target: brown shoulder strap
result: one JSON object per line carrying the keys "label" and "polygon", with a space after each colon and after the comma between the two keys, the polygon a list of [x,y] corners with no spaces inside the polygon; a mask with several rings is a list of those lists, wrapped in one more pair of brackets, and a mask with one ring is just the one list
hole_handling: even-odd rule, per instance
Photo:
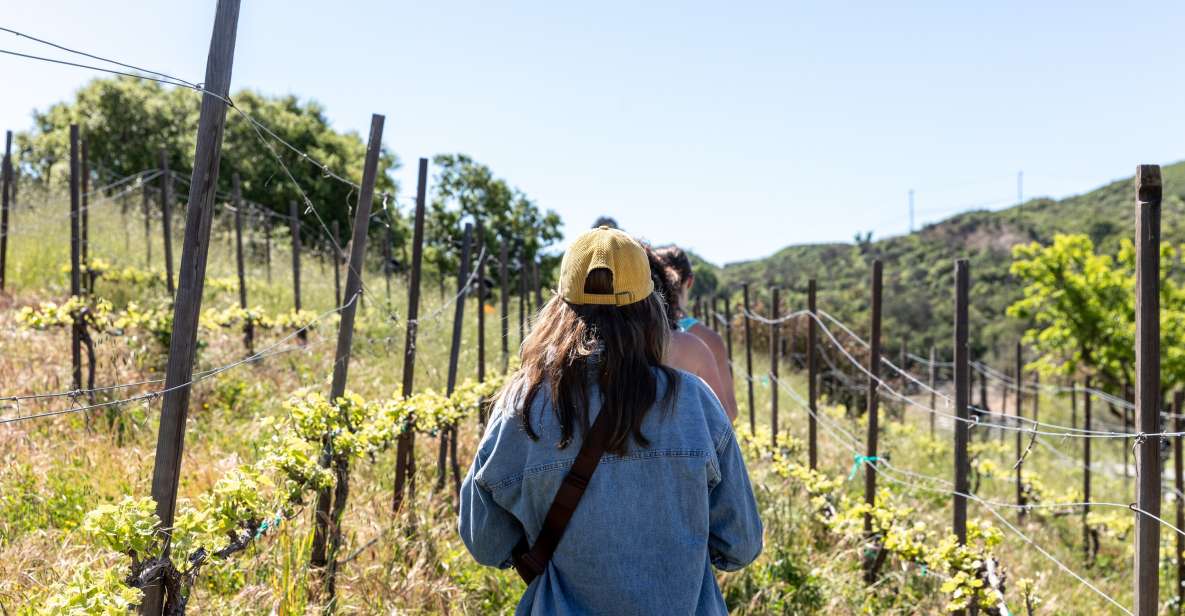
{"label": "brown shoulder strap", "polygon": [[554,552],[602,457],[610,428],[609,414],[602,409],[590,428],[572,466],[563,480],[547,513],[539,535],[533,546],[528,546],[525,535],[513,552],[513,566],[527,584],[543,573]]}

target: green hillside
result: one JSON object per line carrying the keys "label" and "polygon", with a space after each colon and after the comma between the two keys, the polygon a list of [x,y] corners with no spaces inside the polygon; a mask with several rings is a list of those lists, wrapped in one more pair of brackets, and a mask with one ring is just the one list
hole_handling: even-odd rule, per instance
{"label": "green hillside", "polygon": [[[1086,233],[1102,251],[1115,252],[1121,239],[1134,234],[1134,189],[1130,176],[1080,195],[1060,200],[1037,198],[1004,210],[965,212],[912,233],[869,242],[798,245],[788,247],[765,259],[729,264],[719,271],[720,289],[728,289],[738,301],[740,284],[748,282],[754,289],[754,304],[764,311],[770,284],[784,288],[784,311],[805,308],[807,279],[818,279],[819,307],[867,333],[870,262],[879,257],[884,263],[884,345],[889,356],[896,357],[905,338],[910,351],[924,355],[933,344],[942,358],[950,355],[954,259],[964,257],[971,261],[971,312],[973,352],[978,359],[997,360],[1013,346],[1026,324],[1004,316],[1005,308],[1021,294],[1020,286],[1008,273],[1013,245],[1031,241],[1048,242],[1057,233]],[[1185,243],[1185,161],[1164,167],[1163,238],[1174,243]]]}

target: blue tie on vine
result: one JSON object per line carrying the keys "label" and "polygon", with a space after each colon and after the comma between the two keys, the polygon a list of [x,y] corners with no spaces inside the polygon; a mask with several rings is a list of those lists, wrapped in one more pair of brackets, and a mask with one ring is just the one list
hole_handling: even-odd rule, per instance
{"label": "blue tie on vine", "polygon": [[848,480],[853,479],[858,471],[862,463],[875,463],[881,459],[877,456],[868,456],[857,454],[854,457],[854,463],[849,476]]}

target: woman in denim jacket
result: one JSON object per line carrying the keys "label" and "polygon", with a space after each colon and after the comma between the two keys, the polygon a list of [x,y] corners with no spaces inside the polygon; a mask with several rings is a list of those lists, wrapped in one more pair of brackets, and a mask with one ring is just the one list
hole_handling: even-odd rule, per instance
{"label": "woman in denim jacket", "polygon": [[517,614],[725,614],[727,610],[712,570],[734,571],[753,561],[762,549],[762,527],[745,464],[731,425],[719,401],[701,379],[662,365],[670,332],[660,295],[655,294],[643,248],[625,233],[603,227],[585,233],[572,244],[561,265],[559,292],[546,304],[522,349],[522,364],[495,401],[495,409],[461,491],[459,522],[461,537],[478,563],[508,568],[517,545],[534,545],[551,504],[590,427],[601,413],[610,413],[605,451],[552,556],[521,598]]}

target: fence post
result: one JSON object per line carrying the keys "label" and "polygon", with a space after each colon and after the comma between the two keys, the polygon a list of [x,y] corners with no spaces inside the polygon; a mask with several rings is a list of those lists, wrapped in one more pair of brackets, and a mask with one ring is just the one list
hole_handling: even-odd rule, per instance
{"label": "fence post", "polygon": [[80,248],[81,254],[81,262],[83,269],[83,276],[81,289],[83,293],[90,294],[92,285],[93,275],[90,268],[89,251],[89,170],[87,141],[84,137],[80,142],[81,154],[81,172],[80,176],[81,186]]}
{"label": "fence post", "polygon": [[[356,207],[352,238],[346,276],[346,299],[341,305],[340,320],[330,396],[331,403],[344,395],[348,374],[357,307],[363,292],[362,273],[365,268],[365,249],[368,232],[379,158],[382,147],[382,136],[385,117],[373,113],[358,203]],[[342,459],[334,462],[336,481],[334,490],[330,529],[330,541],[326,584],[329,611],[336,607],[336,578],[338,563],[337,555],[342,543],[342,520],[349,491],[349,459]]]}
{"label": "fence post", "polygon": [[[1174,414],[1174,424],[1173,431],[1179,433],[1175,438],[1174,456],[1176,499],[1176,528],[1185,528],[1185,504],[1181,496],[1185,491],[1185,483],[1182,444],[1181,432],[1185,432],[1185,424],[1182,414],[1185,409],[1185,391],[1179,391],[1174,392],[1173,410]],[[1174,596],[1178,597],[1177,610],[1179,615],[1182,611],[1181,599],[1185,586],[1185,536],[1180,533],[1176,533],[1177,584]]]}
{"label": "fence post", "polygon": [[509,301],[510,296],[509,275],[509,238],[502,236],[499,251],[499,274],[501,314],[501,324],[502,368],[504,373],[508,370],[509,352]]}
{"label": "fence post", "polygon": [[[457,297],[455,303],[453,328],[450,349],[446,388],[446,396],[451,396],[455,389],[457,377],[458,365],[463,329],[465,297],[469,275],[470,255],[473,231],[472,224],[466,223],[464,230],[460,263],[458,270]],[[451,452],[451,467],[453,474],[455,493],[460,491],[460,471],[456,456],[457,427],[455,424],[440,431],[436,490],[443,489],[446,479],[446,465]]]}
{"label": "fence post", "polygon": [[817,288],[816,279],[812,278],[808,280],[808,324],[807,347],[808,389],[809,416],[808,421],[808,452],[809,468],[813,470],[817,468],[817,415],[818,411],[817,402],[818,387],[817,344],[817,307],[816,296]]}
{"label": "fence post", "polygon": [[[865,463],[865,503],[874,507],[876,500],[876,469],[871,465],[876,464],[879,426],[878,411],[878,385],[881,348],[882,270],[882,262],[878,259],[872,262],[871,283],[871,329],[868,366],[870,375],[867,393],[868,426],[867,433],[867,449]],[[875,560],[869,553],[864,559],[865,580],[870,585],[875,579]],[[866,536],[872,536],[872,521],[870,512],[864,515],[864,531]]]}
{"label": "fence post", "polygon": [[745,377],[747,384],[750,434],[755,434],[755,413],[752,352],[749,285],[746,281],[742,286],[743,292],[743,316],[746,364],[746,373]]}
{"label": "fence post", "polygon": [[[80,225],[79,154],[79,125],[72,124],[69,129],[70,149],[70,180],[71,268],[71,297],[75,298],[81,296],[81,265],[80,261],[81,251]],[[76,318],[71,327],[72,337],[71,346],[73,389],[82,390],[81,346],[82,324]]]}
{"label": "fence post", "polygon": [[733,335],[732,312],[730,298],[725,298],[723,302],[725,323],[725,338],[729,369],[729,375],[733,376],[734,372],[733,365]]}
{"label": "fence post", "polygon": [[[969,491],[968,474],[969,468],[968,449],[969,431],[969,418],[968,407],[970,396],[969,381],[968,314],[969,262],[965,259],[957,259],[955,263],[954,365],[955,405],[956,418],[954,422],[955,492],[953,496],[953,531],[960,545],[965,545],[967,532],[966,495]],[[961,609],[958,614],[965,613]]]}
{"label": "fence post", "polygon": [[[1083,438],[1083,466],[1084,470],[1083,497],[1084,504],[1082,514],[1084,546],[1084,555],[1088,563],[1093,561],[1092,534],[1087,520],[1090,512],[1091,490],[1091,438]],[[1090,391],[1091,385],[1091,378],[1087,375],[1084,379],[1083,409],[1084,415],[1084,428],[1088,433],[1092,428],[1092,399]]]}
{"label": "fence post", "polygon": [[[173,525],[196,343],[198,317],[200,313],[212,215],[218,176],[222,140],[232,68],[239,8],[239,0],[218,0],[204,83],[206,91],[202,96],[183,249],[179,291],[174,302],[172,328],[152,485],[152,494],[165,539],[162,558],[169,558],[169,530]],[[158,582],[146,587],[141,614],[156,616],[179,601],[180,597],[168,597],[162,609],[163,585]]]}
{"label": "fence post", "polygon": [[254,323],[248,312],[248,302],[244,258],[242,242],[242,211],[244,207],[241,196],[241,186],[239,173],[234,173],[232,180],[233,199],[235,208],[234,217],[236,253],[236,262],[238,278],[240,308],[244,311],[244,343],[249,357],[254,354],[253,346],[254,336]]}
{"label": "fence post", "polygon": [[[1136,366],[1135,401],[1136,430],[1140,435],[1160,432],[1160,352],[1159,305],[1161,177],[1160,167],[1156,165],[1139,165],[1135,178],[1136,198]],[[1135,531],[1135,616],[1154,616],[1158,611],[1160,522],[1154,516],[1159,517],[1161,512],[1161,480],[1160,437],[1141,437],[1136,442],[1136,462],[1138,470],[1136,526]]]}
{"label": "fence post", "polygon": [[151,271],[152,261],[151,221],[149,200],[149,187],[147,181],[142,181],[142,212],[144,219],[145,244],[146,252],[145,268]]}
{"label": "fence post", "polygon": [[[167,291],[171,299],[175,297],[176,291],[173,272],[173,255],[172,246],[171,223],[172,175],[169,169],[167,153],[163,146],[159,151],[159,155],[161,170],[161,203],[163,242],[164,249]],[[191,193],[199,188],[191,186]]]}
{"label": "fence post", "polygon": [[[291,201],[289,205],[289,219],[291,239],[292,265],[292,281],[294,310],[297,314],[302,310],[301,299],[301,232],[300,213],[295,201]],[[307,343],[307,329],[301,329],[297,336],[301,345]]]}
{"label": "fence post", "polygon": [[[420,157],[419,162],[416,206],[413,229],[412,266],[408,300],[402,387],[402,396],[411,396],[413,387],[421,277],[426,193],[426,186],[428,179],[428,159]],[[408,430],[398,437],[396,455],[396,474],[394,482],[393,511],[399,511],[404,498],[404,488],[410,476],[410,484],[407,490],[409,497],[414,497],[415,485],[414,431]]]}
{"label": "fence post", "polygon": [[12,131],[6,131],[6,143],[3,161],[0,170],[2,185],[0,197],[0,292],[4,291],[6,286],[7,251],[9,224],[10,196],[12,192],[13,177],[11,155]]}
{"label": "fence post", "polygon": [[331,221],[331,230],[332,236],[329,248],[331,252],[334,280],[335,305],[341,306],[343,302],[341,290],[340,265],[342,258],[342,254],[339,248],[340,240],[339,222],[335,219]]}
{"label": "fence post", "polygon": [[1016,396],[1015,441],[1017,461],[1015,465],[1016,493],[1016,502],[1018,506],[1017,514],[1019,522],[1024,520],[1026,511],[1023,507],[1025,503],[1023,480],[1023,433],[1021,420],[1023,416],[1023,361],[1021,344],[1018,340],[1015,349],[1015,380]]}
{"label": "fence post", "polygon": [[[930,399],[929,408],[933,411],[937,411],[936,402],[936,358],[935,347],[931,344],[929,358],[929,379]],[[929,412],[929,419],[930,437],[934,438],[935,434],[936,412]]]}
{"label": "fence post", "polygon": [[[475,269],[475,275],[477,299],[477,379],[479,383],[485,381],[485,305],[487,296],[485,280],[486,246],[484,228],[483,224],[479,218],[476,224],[476,249],[479,253]],[[484,428],[486,422],[484,401],[479,403],[478,414],[479,424]]]}
{"label": "fence post", "polygon": [[528,293],[527,278],[527,261],[524,244],[521,240],[516,242],[515,251],[519,258],[518,278],[519,294],[519,335],[520,347],[525,339],[526,329],[527,297]]}
{"label": "fence post", "polygon": [[771,289],[771,305],[770,342],[770,369],[769,373],[771,402],[771,445],[776,448],[778,437],[778,404],[779,400],[778,373],[778,366],[780,338],[780,327],[778,321],[780,314],[779,289],[775,285]]}

